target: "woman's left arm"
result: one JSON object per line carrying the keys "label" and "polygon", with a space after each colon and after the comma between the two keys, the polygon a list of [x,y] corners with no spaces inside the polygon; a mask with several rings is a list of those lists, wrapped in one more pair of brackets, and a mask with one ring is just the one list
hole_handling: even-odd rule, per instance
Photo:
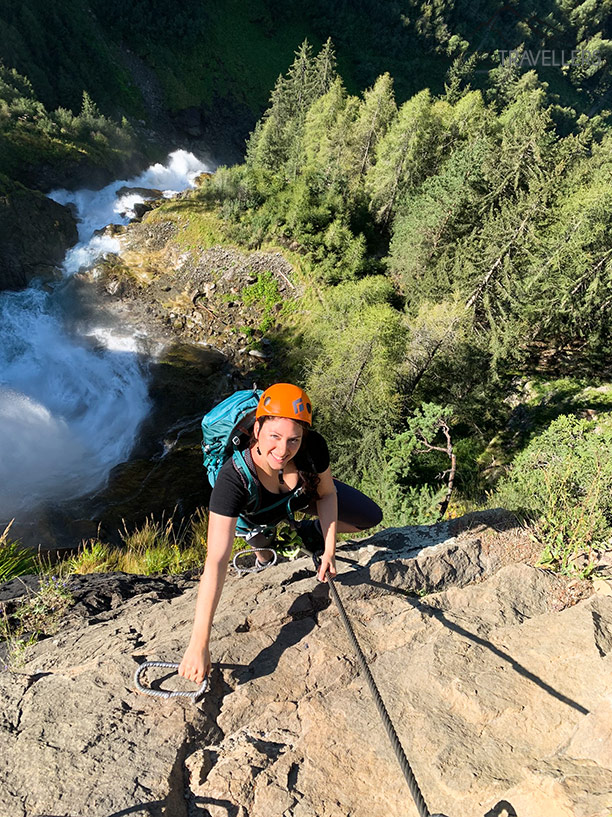
{"label": "woman's left arm", "polygon": [[326,581],[326,574],[328,570],[333,579],[336,575],[335,555],[336,547],[337,523],[338,514],[336,490],[330,468],[319,474],[318,494],[316,503],[317,511],[325,543],[324,552],[321,558],[321,563],[318,575],[319,581]]}

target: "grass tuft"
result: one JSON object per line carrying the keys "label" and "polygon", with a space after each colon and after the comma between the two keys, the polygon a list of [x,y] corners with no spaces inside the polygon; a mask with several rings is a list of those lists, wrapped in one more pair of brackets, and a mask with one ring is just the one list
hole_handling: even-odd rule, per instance
{"label": "grass tuft", "polygon": [[37,564],[35,555],[21,546],[18,541],[9,539],[9,532],[13,522],[11,521],[0,536],[0,583],[6,582],[20,575],[37,572]]}
{"label": "grass tuft", "polygon": [[206,549],[207,515],[202,510],[193,516],[188,525],[177,528],[173,518],[158,521],[151,517],[146,519],[144,524],[130,532],[125,524],[121,535],[123,547],[115,547],[96,539],[84,542],[77,554],[66,561],[65,572],[81,574],[115,571],[143,575],[174,575],[203,566]]}
{"label": "grass tuft", "polygon": [[65,580],[53,574],[42,579],[36,592],[28,594],[23,601],[19,602],[14,610],[9,615],[6,603],[0,603],[0,640],[5,641],[4,660],[4,670],[13,669],[23,665],[27,648],[46,636],[55,634],[63,614],[72,602],[72,597]]}

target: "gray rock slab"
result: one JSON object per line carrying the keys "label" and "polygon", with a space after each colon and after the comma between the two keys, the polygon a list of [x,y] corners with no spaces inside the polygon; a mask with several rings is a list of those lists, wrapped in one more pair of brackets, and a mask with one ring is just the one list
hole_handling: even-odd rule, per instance
{"label": "gray rock slab", "polygon": [[[129,814],[217,817],[412,817],[417,813],[335,607],[304,557],[255,575],[228,578],[214,625],[212,690],[197,707],[179,700],[163,701],[135,694],[132,672],[143,659],[179,661],[190,634],[198,582],[183,579],[180,595],[152,586],[115,604],[101,620],[71,618],[57,636],[29,649],[24,669],[0,676],[4,704],[0,721],[0,816],[108,817]],[[523,817],[608,817],[612,787],[612,596],[600,592],[568,607],[568,581],[526,564],[501,566],[477,533],[467,532],[444,541],[441,528],[425,534],[415,529],[379,534],[357,547],[340,548],[338,588],[430,810],[454,817],[488,817],[514,813]],[[191,686],[174,676],[162,678],[165,687]]]}

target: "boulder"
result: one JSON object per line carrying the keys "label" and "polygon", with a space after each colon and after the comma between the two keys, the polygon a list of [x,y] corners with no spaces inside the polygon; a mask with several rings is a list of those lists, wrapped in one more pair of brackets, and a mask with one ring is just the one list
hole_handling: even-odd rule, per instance
{"label": "boulder", "polygon": [[78,239],[76,223],[70,209],[55,202],[38,192],[22,188],[0,197],[0,290],[25,288],[33,277],[53,274],[57,266],[61,264],[68,248],[75,244]]}
{"label": "boulder", "polygon": [[137,195],[142,197],[145,199],[156,199],[163,198],[163,191],[156,189],[134,186],[125,185],[117,190],[116,197],[120,198],[126,195]]}
{"label": "boulder", "polygon": [[[179,661],[189,638],[197,589],[195,578],[142,580],[135,595],[122,575],[106,586],[92,583],[93,603],[86,602],[87,578],[78,579],[79,613],[66,620],[58,635],[29,648],[22,670],[0,676],[4,704],[0,720],[0,813],[28,817],[144,813],[165,817],[312,817],[416,817],[416,810],[327,586],[315,581],[311,561],[304,557],[246,577],[229,576],[214,622],[212,688],[199,705],[139,696],[133,689],[133,671],[143,659]],[[612,596],[599,593],[577,600],[575,584],[527,564],[510,564],[493,542],[503,537],[488,518],[462,533],[455,523],[390,531],[339,549],[337,587],[430,811],[455,817],[603,817],[608,814],[612,787]],[[154,687],[162,675],[165,687],[188,687],[187,682],[159,671],[149,679]]]}
{"label": "boulder", "polygon": [[141,220],[144,215],[154,209],[154,205],[150,202],[137,202],[133,205],[134,219],[135,221]]}

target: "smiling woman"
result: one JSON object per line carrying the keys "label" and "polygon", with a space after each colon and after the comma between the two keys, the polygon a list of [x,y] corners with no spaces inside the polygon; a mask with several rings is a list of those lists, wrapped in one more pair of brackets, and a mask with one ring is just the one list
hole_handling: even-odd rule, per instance
{"label": "smiling woman", "polygon": [[[298,386],[283,383],[273,385],[262,394],[257,405],[251,437],[241,457],[256,485],[260,501],[255,512],[249,512],[251,493],[249,482],[233,456],[227,459],[219,471],[211,496],[206,564],[200,583],[191,639],[178,673],[199,684],[211,668],[209,644],[214,613],[220,598],[235,535],[241,537],[257,548],[259,557],[271,559],[273,553],[265,549],[273,539],[275,526],[298,511],[317,516],[316,520],[295,523],[305,548],[310,551],[322,553],[318,579],[325,582],[328,571],[332,577],[336,575],[335,556],[337,532],[359,532],[381,523],[381,509],[368,496],[332,478],[329,453],[324,437],[312,429],[312,408],[309,396]],[[262,569],[268,562],[259,562]]]}

